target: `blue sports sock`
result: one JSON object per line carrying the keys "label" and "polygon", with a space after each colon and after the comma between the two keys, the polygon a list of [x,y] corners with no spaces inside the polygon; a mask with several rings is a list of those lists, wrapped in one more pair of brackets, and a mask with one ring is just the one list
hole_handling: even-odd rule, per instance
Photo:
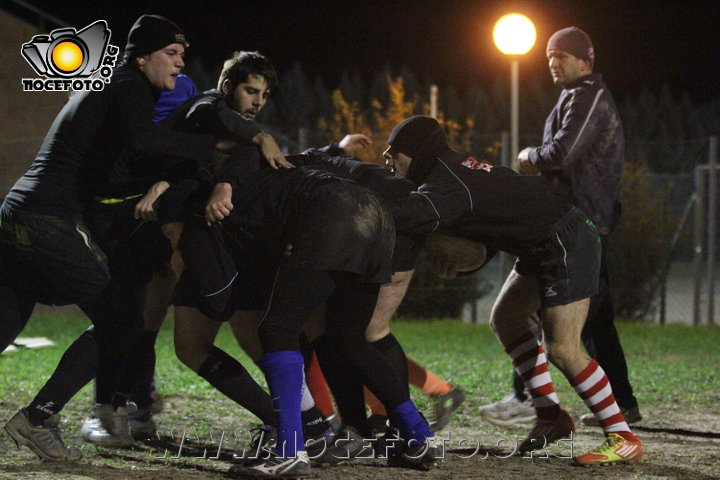
{"label": "blue sports sock", "polygon": [[295,457],[297,452],[305,450],[302,428],[301,403],[304,374],[304,361],[302,355],[299,351],[284,350],[265,354],[258,364],[262,369],[266,377],[275,408],[278,414],[279,427],[276,451],[282,457]]}
{"label": "blue sports sock", "polygon": [[427,438],[434,436],[427,423],[420,414],[412,400],[407,400],[391,411],[389,415],[392,424],[399,428],[401,437],[407,441],[413,440],[418,443],[422,443]]}

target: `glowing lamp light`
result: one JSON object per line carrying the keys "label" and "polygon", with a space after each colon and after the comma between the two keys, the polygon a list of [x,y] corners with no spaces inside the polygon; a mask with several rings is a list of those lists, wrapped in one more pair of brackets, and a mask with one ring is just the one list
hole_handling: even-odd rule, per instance
{"label": "glowing lamp light", "polygon": [[533,23],[527,16],[515,13],[511,13],[500,18],[496,23],[493,30],[493,38],[497,47],[502,53],[510,55],[521,55],[526,53],[534,46],[536,39],[536,30]]}
{"label": "glowing lamp light", "polygon": [[61,70],[68,73],[73,72],[82,66],[83,60],[83,52],[77,44],[69,41],[65,41],[56,45],[52,52],[52,60],[54,65]]}

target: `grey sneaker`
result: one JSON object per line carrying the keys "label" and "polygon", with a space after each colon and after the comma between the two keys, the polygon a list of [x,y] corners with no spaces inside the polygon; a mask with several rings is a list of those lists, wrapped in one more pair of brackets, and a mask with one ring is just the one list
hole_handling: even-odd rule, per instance
{"label": "grey sneaker", "polygon": [[[624,409],[622,408],[620,409],[627,424],[633,424],[638,422],[642,420],[642,416],[639,409],[639,406],[635,406],[630,408]],[[590,426],[600,427],[601,426],[600,422],[593,413],[588,413],[590,414],[585,414],[580,417],[580,421],[583,425]]]}
{"label": "grey sneaker", "polygon": [[154,407],[154,403],[146,407],[137,409],[136,411],[129,414],[129,426],[132,437],[139,440],[151,438],[155,436],[157,432],[157,426],[153,419]]}
{"label": "grey sneaker", "polygon": [[452,415],[461,405],[465,401],[466,397],[463,391],[459,388],[453,386],[452,390],[446,394],[442,394],[431,397],[435,401],[434,410],[435,418],[433,422],[430,422],[431,429],[436,432],[446,427],[450,421]]}
{"label": "grey sneaker", "polygon": [[15,442],[19,449],[20,444],[27,446],[42,459],[51,460],[78,460],[83,457],[79,449],[72,447],[68,447],[64,444],[59,427],[60,415],[56,414],[45,420],[42,426],[35,426],[30,423],[26,409],[21,409],[5,424],[4,429]]}
{"label": "grey sneaker", "polygon": [[86,420],[81,429],[84,439],[99,446],[110,447],[131,447],[135,442],[130,432],[130,420],[129,413],[134,412],[136,408],[134,404],[124,407],[119,407],[116,412],[110,404],[102,404],[96,406],[94,417]]}
{"label": "grey sneaker", "polygon": [[283,457],[273,454],[268,458],[257,462],[249,466],[235,466],[231,467],[230,472],[239,474],[245,477],[274,478],[294,478],[307,476],[310,472],[310,464],[307,452],[303,451],[298,451],[295,457]]}
{"label": "grey sneaker", "polygon": [[509,395],[500,401],[480,407],[480,413],[491,423],[502,426],[510,426],[528,422],[535,420],[536,416],[536,412],[530,397],[523,401],[519,400],[514,393]]}

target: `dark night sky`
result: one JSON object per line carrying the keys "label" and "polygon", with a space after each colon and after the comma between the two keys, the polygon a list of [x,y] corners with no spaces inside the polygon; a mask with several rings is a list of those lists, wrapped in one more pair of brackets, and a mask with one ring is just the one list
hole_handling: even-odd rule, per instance
{"label": "dark night sky", "polygon": [[515,0],[355,1],[340,0],[290,1],[243,1],[170,2],[166,1],[122,2],[25,0],[80,28],[97,19],[107,19],[113,36],[111,43],[122,47],[131,24],[141,13],[160,13],[175,21],[185,30],[191,44],[188,54],[210,68],[218,65],[235,49],[256,49],[270,56],[281,74],[299,60],[306,72],[323,77],[327,86],[334,86],[342,70],[358,71],[367,79],[389,62],[396,69],[405,64],[421,78],[463,88],[477,81],[490,87],[498,77],[509,78],[508,62],[492,43],[492,25],[503,14],[515,11],[528,15],[535,23],[539,41],[521,62],[521,82],[534,76],[551,85],[543,53],[547,39],[557,29],[573,24],[587,31],[593,40],[596,53],[596,71],[601,72],[616,96],[636,95],[644,86],[656,92],[666,83],[676,95],[687,91],[695,102],[720,98],[720,1],[596,0]]}

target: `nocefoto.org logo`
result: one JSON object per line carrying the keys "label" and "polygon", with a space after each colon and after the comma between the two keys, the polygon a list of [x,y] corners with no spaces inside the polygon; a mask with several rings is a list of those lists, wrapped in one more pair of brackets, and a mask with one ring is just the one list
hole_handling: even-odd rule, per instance
{"label": "nocefoto.org logo", "polygon": [[99,20],[78,31],[73,28],[62,28],[54,30],[49,35],[37,35],[29,42],[22,45],[21,54],[38,74],[46,78],[22,78],[23,91],[101,91],[110,80],[119,50],[118,47],[109,44],[111,33],[105,20]]}

